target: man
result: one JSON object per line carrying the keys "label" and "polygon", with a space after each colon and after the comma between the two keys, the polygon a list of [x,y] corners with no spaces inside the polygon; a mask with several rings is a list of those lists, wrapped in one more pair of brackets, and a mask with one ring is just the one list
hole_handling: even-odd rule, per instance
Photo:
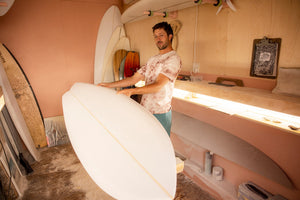
{"label": "man", "polygon": [[172,47],[173,32],[171,26],[166,22],[161,22],[152,27],[155,42],[159,50],[159,54],[150,58],[147,63],[143,66],[131,77],[118,81],[110,83],[101,83],[97,85],[111,88],[120,87],[127,87],[135,84],[141,80],[145,80],[145,86],[143,87],[125,89],[117,92],[119,94],[124,94],[130,97],[131,95],[138,94],[142,94],[141,105],[147,109],[159,120],[166,130],[170,137],[171,125],[171,102],[173,91],[175,81],[181,67],[181,61],[179,57]]}

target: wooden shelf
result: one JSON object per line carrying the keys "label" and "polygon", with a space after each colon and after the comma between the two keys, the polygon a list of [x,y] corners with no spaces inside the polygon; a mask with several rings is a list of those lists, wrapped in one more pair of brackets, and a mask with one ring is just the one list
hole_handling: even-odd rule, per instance
{"label": "wooden shelf", "polygon": [[[126,23],[140,20],[144,19],[148,17],[148,15],[144,14],[144,11],[163,12],[165,12],[170,13],[170,12],[179,10],[199,5],[199,4],[194,2],[194,0],[145,0],[141,0],[136,2],[127,8],[123,13],[121,17],[121,21],[125,24]],[[205,0],[207,1],[202,1],[202,4],[208,3],[213,4],[217,2],[216,0]]]}

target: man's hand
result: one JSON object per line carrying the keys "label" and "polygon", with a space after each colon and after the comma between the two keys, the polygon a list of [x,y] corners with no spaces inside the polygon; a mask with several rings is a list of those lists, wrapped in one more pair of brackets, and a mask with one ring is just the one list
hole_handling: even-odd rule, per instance
{"label": "man's hand", "polygon": [[129,97],[133,94],[134,90],[135,89],[125,89],[118,91],[117,94],[123,94]]}
{"label": "man's hand", "polygon": [[97,86],[108,87],[109,87],[108,84],[110,83],[100,83],[98,84],[97,85]]}

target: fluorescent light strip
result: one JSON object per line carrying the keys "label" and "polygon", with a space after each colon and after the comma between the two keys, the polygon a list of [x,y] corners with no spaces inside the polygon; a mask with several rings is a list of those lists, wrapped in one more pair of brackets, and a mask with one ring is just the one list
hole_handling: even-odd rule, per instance
{"label": "fluorescent light strip", "polygon": [[[174,90],[173,97],[181,99],[213,109],[217,110],[230,115],[236,115],[271,125],[293,131],[289,127],[287,126],[292,125],[296,127],[300,127],[300,117],[288,114],[267,109],[249,105],[232,101],[214,97],[209,96],[197,93],[187,91],[175,88]],[[293,132],[300,133],[299,130],[294,131]]]}

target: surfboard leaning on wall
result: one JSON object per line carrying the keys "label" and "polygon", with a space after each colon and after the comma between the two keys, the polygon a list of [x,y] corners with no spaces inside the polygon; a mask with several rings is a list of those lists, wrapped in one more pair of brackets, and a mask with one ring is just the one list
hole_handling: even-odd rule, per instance
{"label": "surfboard leaning on wall", "polygon": [[[0,43],[0,50],[1,58],[0,60],[4,68],[5,74],[1,74],[7,76],[10,85],[18,104],[31,136],[36,148],[44,147],[47,146],[47,143],[44,126],[42,113],[41,112],[37,100],[30,84],[24,72],[12,54],[7,47]],[[14,122],[18,119],[13,119]]]}

